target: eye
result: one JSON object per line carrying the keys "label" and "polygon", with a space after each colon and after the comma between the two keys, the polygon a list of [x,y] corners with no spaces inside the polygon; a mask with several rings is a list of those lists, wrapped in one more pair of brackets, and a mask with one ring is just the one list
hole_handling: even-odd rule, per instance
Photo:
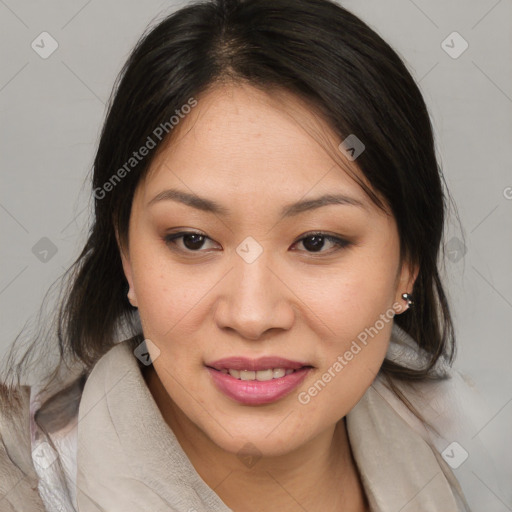
{"label": "eye", "polygon": [[[164,240],[168,245],[172,244],[175,249],[182,251],[194,252],[198,252],[203,246],[206,240],[212,240],[205,235],[201,233],[193,232],[179,232],[165,236]],[[176,243],[181,239],[181,244]]]}
{"label": "eye", "polygon": [[[312,233],[308,233],[300,239],[294,244],[302,243],[308,252],[317,253],[333,252],[349,246],[351,242],[341,238],[321,232],[316,232]],[[325,246],[326,241],[334,246],[334,250],[321,251]]]}
{"label": "eye", "polygon": [[[307,234],[293,244],[294,246],[300,243],[306,248],[306,252],[315,253],[336,252],[336,251],[349,246],[351,242],[341,238],[322,232],[315,232]],[[188,231],[186,232],[180,232],[167,235],[164,238],[165,243],[174,249],[183,252],[202,252],[205,242],[212,239],[201,233]],[[323,250],[327,243],[331,245],[334,250]]]}

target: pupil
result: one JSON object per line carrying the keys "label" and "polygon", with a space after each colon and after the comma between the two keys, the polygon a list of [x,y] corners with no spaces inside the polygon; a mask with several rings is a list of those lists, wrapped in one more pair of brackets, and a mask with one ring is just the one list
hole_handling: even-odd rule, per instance
{"label": "pupil", "polygon": [[[314,235],[316,236],[311,236],[306,238],[303,243],[307,250],[317,251],[323,247],[324,240],[323,236]],[[308,240],[312,241],[312,244],[308,244],[307,241]]]}
{"label": "pupil", "polygon": [[204,236],[203,235],[195,234],[189,234],[184,236],[183,241],[184,245],[189,249],[193,250],[196,249],[200,249],[203,244],[204,240]]}

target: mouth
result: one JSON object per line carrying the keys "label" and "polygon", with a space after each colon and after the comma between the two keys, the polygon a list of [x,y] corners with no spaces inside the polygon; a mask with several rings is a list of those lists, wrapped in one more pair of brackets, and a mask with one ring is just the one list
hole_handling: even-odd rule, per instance
{"label": "mouth", "polygon": [[253,371],[247,370],[225,369],[224,368],[218,371],[222,372],[220,373],[228,374],[232,377],[240,380],[247,381],[252,381],[256,380],[262,382],[284,377],[285,375],[289,375],[297,370],[292,369],[278,368],[272,368],[263,370]]}
{"label": "mouth", "polygon": [[281,358],[271,357],[256,359],[250,359],[238,357],[232,357],[213,362],[205,365],[211,376],[214,384],[223,394],[239,403],[246,405],[259,405],[273,403],[287,395],[300,384],[313,368],[310,364]]}

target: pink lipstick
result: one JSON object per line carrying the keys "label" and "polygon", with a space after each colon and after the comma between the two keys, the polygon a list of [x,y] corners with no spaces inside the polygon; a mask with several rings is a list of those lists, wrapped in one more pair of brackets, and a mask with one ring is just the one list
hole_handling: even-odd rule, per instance
{"label": "pink lipstick", "polygon": [[216,387],[229,398],[246,405],[260,405],[272,403],[287,395],[301,383],[312,368],[308,363],[293,361],[284,358],[267,356],[257,359],[252,359],[240,357],[231,357],[218,360],[206,365]]}

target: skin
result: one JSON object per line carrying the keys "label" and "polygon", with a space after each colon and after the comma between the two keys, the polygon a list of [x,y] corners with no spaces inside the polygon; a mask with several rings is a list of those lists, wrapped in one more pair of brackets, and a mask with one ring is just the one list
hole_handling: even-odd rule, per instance
{"label": "skin", "polygon": [[[298,393],[308,390],[366,328],[375,324],[381,314],[393,309],[398,315],[408,308],[400,294],[411,291],[418,270],[399,263],[399,237],[394,219],[371,202],[362,189],[345,171],[349,168],[363,178],[357,166],[338,151],[337,162],[318,140],[318,134],[335,149],[342,140],[297,97],[269,95],[247,85],[222,85],[201,96],[198,105],[181,121],[172,141],[153,162],[146,179],[139,184],[133,200],[128,243],[119,242],[125,275],[130,286],[129,299],[138,308],[144,333],[161,351],[144,376],[157,405],[199,474],[232,510],[248,512],[262,511],[328,510],[365,511],[368,506],[351,450],[344,419],[373,382],[386,354],[393,321],[387,322],[377,335],[307,404],[299,403]],[[204,362],[235,355],[254,358],[269,354],[307,362],[314,367],[300,387],[275,403],[257,406],[240,405],[220,392],[213,384]],[[363,202],[364,207],[332,204],[279,221],[279,212],[287,204],[327,193],[342,193]],[[231,212],[226,216],[205,212],[169,199],[147,204],[162,191],[174,188],[216,201]],[[351,245],[339,248],[326,239],[319,253],[304,235],[317,230],[351,241]],[[250,265],[235,250],[250,235],[264,250]],[[194,231],[207,235],[203,245],[189,242],[188,249],[183,238],[166,244],[165,236],[179,231]],[[257,462],[249,468],[237,455],[242,448],[256,457]]]}

